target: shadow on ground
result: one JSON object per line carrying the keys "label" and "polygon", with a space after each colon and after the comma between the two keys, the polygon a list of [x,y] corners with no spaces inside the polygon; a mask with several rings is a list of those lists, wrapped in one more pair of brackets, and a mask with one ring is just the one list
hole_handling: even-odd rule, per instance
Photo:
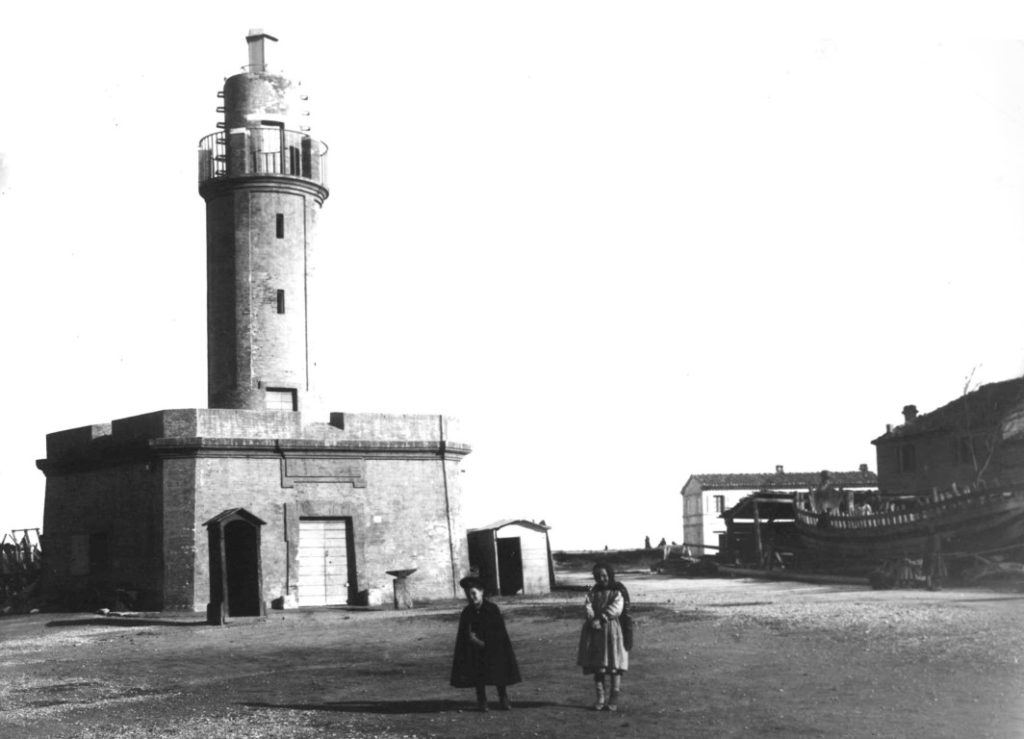
{"label": "shadow on ground", "polygon": [[92,618],[60,620],[47,622],[46,627],[51,628],[89,626],[165,626],[188,627],[209,625],[206,620],[198,621],[165,620],[155,619],[97,617]]}
{"label": "shadow on ground", "polygon": [[[344,713],[369,713],[387,715],[433,713],[450,713],[476,710],[475,702],[466,700],[435,699],[428,700],[354,701],[326,702],[317,704],[305,703],[294,703],[276,704],[257,702],[249,702],[242,704],[254,708],[274,708],[290,710],[325,711]],[[514,701],[512,711],[548,707],[586,708],[582,706],[541,701]]]}

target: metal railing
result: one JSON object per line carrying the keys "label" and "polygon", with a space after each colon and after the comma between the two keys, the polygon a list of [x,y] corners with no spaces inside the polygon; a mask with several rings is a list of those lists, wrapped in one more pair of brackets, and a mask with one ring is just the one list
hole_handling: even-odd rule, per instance
{"label": "metal railing", "polygon": [[276,127],[255,126],[236,131],[219,131],[202,138],[198,144],[199,183],[218,178],[251,175],[282,175],[306,179],[327,186],[326,167],[327,145],[305,133]]}

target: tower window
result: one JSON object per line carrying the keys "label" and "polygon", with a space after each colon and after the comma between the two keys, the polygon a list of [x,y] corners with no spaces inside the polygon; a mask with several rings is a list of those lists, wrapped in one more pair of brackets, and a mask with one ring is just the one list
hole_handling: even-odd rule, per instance
{"label": "tower window", "polygon": [[277,309],[277,314],[285,314],[285,290],[280,289],[276,291]]}
{"label": "tower window", "polygon": [[284,215],[279,212],[276,216],[276,238],[284,238]]}
{"label": "tower window", "polygon": [[899,472],[909,472],[916,470],[916,459],[915,448],[913,444],[908,443],[901,446],[898,453]]}
{"label": "tower window", "polygon": [[265,404],[266,410],[293,411],[297,410],[296,393],[295,389],[283,388],[267,388],[266,393]]}

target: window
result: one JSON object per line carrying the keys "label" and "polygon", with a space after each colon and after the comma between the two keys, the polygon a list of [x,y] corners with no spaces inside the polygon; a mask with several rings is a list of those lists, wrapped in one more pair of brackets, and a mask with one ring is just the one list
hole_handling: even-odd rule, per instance
{"label": "window", "polygon": [[285,314],[285,290],[276,290],[277,310],[277,314]]}
{"label": "window", "polygon": [[284,230],[285,226],[284,221],[284,215],[279,212],[276,216],[276,237],[280,239],[280,238],[284,238]]}
{"label": "window", "polygon": [[69,575],[85,575],[103,573],[109,569],[110,563],[108,535],[104,533],[74,534],[70,536]]}
{"label": "window", "polygon": [[74,576],[87,575],[89,572],[89,534],[72,534],[70,540],[69,574]]}
{"label": "window", "polygon": [[904,444],[899,448],[898,463],[900,472],[908,472],[916,469],[916,454],[914,444]]}
{"label": "window", "polygon": [[92,533],[89,537],[89,569],[91,573],[100,573],[106,571],[110,566],[108,537],[106,533]]}
{"label": "window", "polygon": [[254,161],[253,173],[262,173],[281,174],[282,170],[281,154],[283,142],[283,123],[272,121],[261,121],[259,127],[252,129],[254,133],[254,149],[252,153]]}
{"label": "window", "polygon": [[268,388],[266,391],[265,406],[267,410],[289,411],[293,411],[297,410],[296,393],[295,389],[279,388]]}
{"label": "window", "polygon": [[973,463],[973,456],[971,450],[971,441],[970,437],[964,436],[962,437],[954,437],[952,440],[952,461],[954,465],[967,465]]}
{"label": "window", "polygon": [[714,505],[714,509],[716,513],[721,513],[725,511],[725,495],[713,495]]}

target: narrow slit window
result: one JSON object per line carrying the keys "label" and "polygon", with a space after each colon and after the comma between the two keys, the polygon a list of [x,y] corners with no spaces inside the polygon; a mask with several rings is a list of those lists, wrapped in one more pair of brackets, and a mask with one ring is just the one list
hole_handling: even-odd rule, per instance
{"label": "narrow slit window", "polygon": [[279,314],[285,314],[285,291],[282,289],[276,290],[277,312]]}
{"label": "narrow slit window", "polygon": [[279,212],[276,216],[276,238],[284,238],[284,215]]}

